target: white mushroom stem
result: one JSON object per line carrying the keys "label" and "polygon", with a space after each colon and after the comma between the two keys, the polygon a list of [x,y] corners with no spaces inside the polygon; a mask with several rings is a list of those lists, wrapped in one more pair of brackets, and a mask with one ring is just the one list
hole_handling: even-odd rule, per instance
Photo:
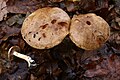
{"label": "white mushroom stem", "polygon": [[[36,66],[34,59],[33,61],[31,57],[20,53],[16,51],[13,51],[12,55],[16,56],[17,57],[25,60],[26,62],[27,60],[28,66],[28,67],[35,66]],[[11,51],[13,47],[11,47],[8,52],[8,57],[10,60],[10,51]]]}
{"label": "white mushroom stem", "polygon": [[17,52],[15,50],[13,53],[14,57],[15,56],[22,59],[26,60],[28,63],[28,67],[32,66],[31,65],[31,62],[34,62],[34,60],[32,60],[30,56],[25,55]]}

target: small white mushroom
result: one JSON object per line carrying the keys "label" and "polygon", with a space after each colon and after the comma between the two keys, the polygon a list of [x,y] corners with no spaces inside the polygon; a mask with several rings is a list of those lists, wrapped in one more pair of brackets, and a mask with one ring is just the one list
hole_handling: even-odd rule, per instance
{"label": "small white mushroom", "polygon": [[77,46],[86,50],[91,50],[96,49],[98,48],[108,40],[110,33],[110,28],[108,24],[104,19],[99,16],[96,15],[92,13],[88,13],[90,14],[77,15],[73,16],[71,23],[70,30],[70,38]]}
{"label": "small white mushroom", "polygon": [[59,8],[55,7],[54,8],[46,7],[48,8],[43,8],[39,9],[31,14],[24,20],[23,25],[21,31],[22,36],[25,41],[32,47],[39,49],[48,49],[53,47],[57,45],[62,42],[62,41],[68,34],[69,31],[68,30],[69,28],[70,18],[66,12]]}
{"label": "small white mushroom", "polygon": [[13,46],[9,49],[8,54],[8,58],[10,61],[11,57],[15,56],[24,60],[27,61],[28,65],[28,67],[36,66],[37,65],[34,60],[31,60],[33,59],[29,56],[19,53],[20,49],[18,46]]}

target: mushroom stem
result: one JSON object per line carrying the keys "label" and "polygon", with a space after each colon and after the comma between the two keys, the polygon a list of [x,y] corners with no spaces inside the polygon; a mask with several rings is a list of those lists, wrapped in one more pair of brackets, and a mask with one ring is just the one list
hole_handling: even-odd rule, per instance
{"label": "mushroom stem", "polygon": [[15,50],[13,53],[14,57],[15,56],[22,59],[26,60],[28,63],[28,67],[32,66],[31,65],[31,62],[35,61],[33,60],[32,60],[30,56],[25,55],[17,52]]}
{"label": "mushroom stem", "polygon": [[[12,54],[13,55],[17,57],[25,60],[26,62],[27,60],[28,66],[28,67],[35,66],[37,65],[34,60],[33,61],[31,57],[20,53],[16,51],[13,51]],[[14,47],[11,47],[8,52],[8,57],[10,60],[10,55],[12,50]]]}

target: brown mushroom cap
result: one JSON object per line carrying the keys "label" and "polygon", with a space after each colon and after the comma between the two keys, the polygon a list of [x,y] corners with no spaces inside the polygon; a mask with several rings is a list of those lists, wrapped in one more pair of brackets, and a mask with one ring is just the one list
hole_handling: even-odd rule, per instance
{"label": "brown mushroom cap", "polygon": [[39,9],[28,16],[24,21],[21,31],[22,36],[25,41],[32,47],[39,49],[47,49],[55,46],[59,44],[65,37],[68,33],[69,26],[70,20],[70,18],[66,12],[59,8],[55,7],[54,8],[46,7],[48,8],[43,8]]}
{"label": "brown mushroom cap", "polygon": [[98,48],[104,43],[106,42],[110,34],[110,28],[107,22],[99,16],[96,15],[92,13],[89,13],[87,14],[80,15],[76,16],[78,15],[73,16],[71,23],[70,30],[70,37],[71,39],[77,46],[86,50],[92,50]]}

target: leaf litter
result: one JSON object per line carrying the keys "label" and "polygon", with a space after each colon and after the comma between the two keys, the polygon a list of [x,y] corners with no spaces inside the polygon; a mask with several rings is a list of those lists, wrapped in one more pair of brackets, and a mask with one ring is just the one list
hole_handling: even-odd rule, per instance
{"label": "leaf litter", "polygon": [[6,16],[7,18],[7,12],[8,14],[6,2],[5,0],[0,0],[0,21],[2,21]]}
{"label": "leaf litter", "polygon": [[[2,8],[0,5],[0,12],[2,12],[0,16],[0,80],[109,80],[119,80],[120,78],[120,38],[120,23],[119,19],[120,17],[119,0],[115,0],[115,2],[112,0],[89,0],[91,1],[85,0],[84,1],[80,0],[75,2],[65,0],[59,0],[58,2],[55,0],[46,0],[46,2],[43,0],[10,0],[6,1],[0,0],[0,4],[2,4]],[[31,47],[22,39],[20,31],[22,24],[23,21],[28,14],[42,7],[46,7],[47,6],[56,6],[61,8],[67,12],[71,18],[74,14],[87,13],[92,12],[102,17],[109,23],[111,30],[111,35],[108,41],[101,47],[99,49],[88,51],[81,49],[75,46],[72,42],[67,36],[61,44],[51,49],[45,50],[38,50]],[[27,68],[27,62],[24,61],[15,57],[9,61],[7,57],[7,52],[10,47],[16,45],[20,47],[21,49],[21,53],[31,56],[36,62],[38,66],[34,68]]]}

